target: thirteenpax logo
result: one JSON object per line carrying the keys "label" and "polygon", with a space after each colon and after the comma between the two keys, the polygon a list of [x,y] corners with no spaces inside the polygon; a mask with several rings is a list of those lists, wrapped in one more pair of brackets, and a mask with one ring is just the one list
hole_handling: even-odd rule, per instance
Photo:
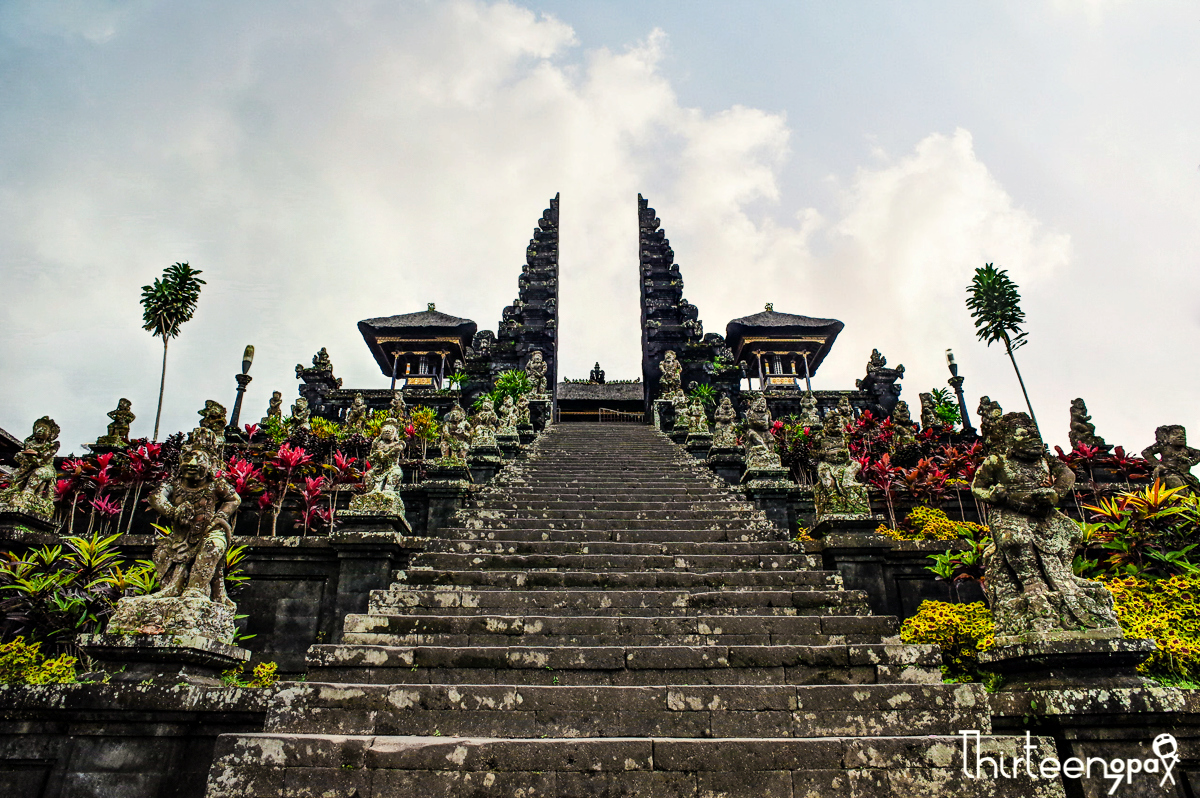
{"label": "thirteenpax logo", "polygon": [[1026,778],[1051,780],[1061,777],[1075,779],[1100,777],[1113,782],[1107,794],[1114,795],[1121,784],[1132,784],[1133,778],[1145,774],[1152,778],[1161,775],[1158,785],[1175,784],[1173,769],[1178,761],[1178,744],[1173,735],[1165,733],[1158,735],[1150,745],[1154,756],[1147,758],[1126,758],[1106,759],[1099,757],[1078,758],[1072,757],[1060,762],[1056,756],[1049,756],[1035,762],[1034,756],[1037,746],[1033,743],[1030,731],[1025,733],[1024,755],[1006,757],[1002,752],[992,756],[983,756],[980,746],[981,733],[977,730],[959,730],[959,734],[963,739],[963,774],[972,779]]}

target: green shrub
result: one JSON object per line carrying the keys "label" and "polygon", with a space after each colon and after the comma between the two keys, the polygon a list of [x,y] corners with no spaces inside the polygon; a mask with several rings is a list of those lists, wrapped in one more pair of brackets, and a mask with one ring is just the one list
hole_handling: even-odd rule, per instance
{"label": "green shrub", "polygon": [[44,684],[77,682],[76,669],[77,658],[64,654],[54,658],[47,658],[40,654],[40,643],[26,644],[23,637],[17,637],[7,643],[0,644],[0,683],[37,685]]}

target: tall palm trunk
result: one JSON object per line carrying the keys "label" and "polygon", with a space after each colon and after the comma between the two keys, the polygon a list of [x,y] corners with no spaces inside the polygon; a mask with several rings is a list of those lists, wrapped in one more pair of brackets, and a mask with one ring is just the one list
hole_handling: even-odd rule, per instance
{"label": "tall palm trunk", "polygon": [[1005,337],[1006,351],[1014,368],[1030,414],[1031,419],[1035,427],[1038,431],[1040,436],[1040,427],[1037,422],[1024,382],[1016,362],[1007,335]]}
{"label": "tall palm trunk", "polygon": [[164,334],[163,339],[164,349],[162,367],[160,382],[160,391],[159,395],[153,437],[153,441],[156,442],[158,437],[165,386],[165,371],[167,359],[168,339]]}

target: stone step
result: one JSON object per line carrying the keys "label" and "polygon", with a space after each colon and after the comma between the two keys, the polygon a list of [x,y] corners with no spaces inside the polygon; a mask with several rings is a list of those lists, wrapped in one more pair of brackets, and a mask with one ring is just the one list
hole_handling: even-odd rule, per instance
{"label": "stone step", "polygon": [[456,570],[506,571],[511,570],[542,571],[687,571],[691,572],[812,570],[814,565],[810,556],[801,553],[724,555],[719,554],[667,555],[576,554],[570,555],[530,554],[500,554],[426,552],[415,555],[410,562],[410,569],[425,568]]}
{"label": "stone step", "polygon": [[597,518],[552,519],[538,518],[493,518],[486,515],[478,515],[463,522],[465,528],[480,530],[501,530],[515,532],[526,530],[548,530],[671,531],[675,532],[747,529],[757,523],[755,518],[708,518],[704,517],[665,519],[653,517],[619,519]]}
{"label": "stone step", "polygon": [[[560,540],[452,540],[440,538],[428,540],[425,551],[465,554],[494,554],[567,556],[576,555],[634,556],[639,557],[659,556],[678,557],[707,556],[784,556],[794,554],[801,557],[805,544],[780,539],[749,542],[712,541],[630,542]],[[820,567],[820,557],[805,554],[811,561],[811,567]]]}
{"label": "stone step", "polygon": [[468,540],[535,541],[564,541],[583,543],[608,541],[631,543],[680,543],[781,541],[786,539],[782,531],[774,528],[766,529],[750,529],[742,528],[726,529],[632,528],[628,529],[543,527],[539,528],[449,528],[441,530],[441,537],[447,541]]}
{"label": "stone step", "polygon": [[660,615],[690,615],[701,613],[788,615],[867,615],[866,595],[864,591],[832,590],[757,590],[697,592],[660,590],[644,591],[543,589],[527,591],[449,588],[435,589],[395,586],[391,589],[371,591],[368,612],[380,614],[421,614],[433,609],[435,614],[473,614],[482,611],[513,611],[521,614]]}
{"label": "stone step", "polygon": [[681,738],[735,737],[752,735],[798,738],[836,737],[853,735],[882,737],[901,729],[908,735],[953,735],[960,729],[975,729],[987,735],[991,730],[986,694],[981,685],[880,684],[847,686],[735,685],[634,687],[626,686],[396,685],[311,683],[283,684],[271,706],[263,731],[272,732],[526,738],[542,734],[562,738],[600,738],[642,736]]}
{"label": "stone step", "polygon": [[535,512],[540,517],[557,517],[557,513],[584,513],[589,515],[615,518],[626,517],[626,513],[676,514],[680,512],[703,513],[736,511],[743,514],[753,512],[754,508],[750,503],[725,500],[698,501],[694,500],[671,502],[658,501],[600,500],[555,500],[501,499],[497,498],[480,505],[477,509],[493,512],[518,512],[526,516]]}
{"label": "stone step", "polygon": [[881,643],[820,646],[649,646],[541,647],[507,646],[485,647],[392,646],[353,644],[321,644],[312,646],[307,655],[308,677],[315,681],[374,684],[634,685],[643,686],[717,684],[769,685],[901,684],[941,684],[941,656],[939,647]]}
{"label": "stone step", "polygon": [[742,525],[755,517],[753,507],[740,508],[722,505],[706,510],[681,505],[668,510],[594,510],[585,508],[528,510],[491,507],[471,513],[472,521],[489,528],[512,526],[516,528],[549,525],[560,526],[579,523],[595,526],[606,525],[616,528],[644,522],[659,525],[651,528],[670,528],[677,524],[682,528]]}
{"label": "stone step", "polygon": [[411,588],[422,589],[429,586],[477,587],[511,590],[566,589],[575,590],[735,590],[770,587],[794,590],[835,590],[843,586],[840,574],[835,571],[762,570],[719,572],[663,571],[620,571],[598,572],[579,571],[479,570],[446,570],[412,568],[395,573],[392,589]]}
{"label": "stone step", "polygon": [[572,616],[452,615],[389,615],[353,614],[345,618],[343,643],[375,645],[495,646],[500,645],[551,646],[606,645],[834,645],[881,642],[898,634],[898,620],[891,616],[808,616],[756,615],[685,617]]}
{"label": "stone step", "polygon": [[[648,798],[776,798],[780,796],[869,796],[877,798],[953,795],[965,798],[1062,798],[1061,782],[1030,778],[1022,768],[1011,779],[983,780],[962,773],[961,736],[786,738],[768,737],[710,738],[497,739],[476,737],[356,735],[224,734],[217,740],[206,798],[252,798],[308,795],[417,796],[424,798],[480,798],[484,796]],[[982,754],[1011,760],[1023,755],[1024,737],[982,736]],[[1033,762],[1056,755],[1053,738],[1034,737]]]}

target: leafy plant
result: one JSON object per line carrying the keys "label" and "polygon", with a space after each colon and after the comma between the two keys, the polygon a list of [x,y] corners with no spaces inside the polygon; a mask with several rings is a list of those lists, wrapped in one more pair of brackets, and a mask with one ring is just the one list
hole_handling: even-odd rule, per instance
{"label": "leafy plant", "polygon": [[464,372],[458,371],[447,377],[451,390],[461,390],[468,377]]}
{"label": "leafy plant", "polygon": [[946,388],[936,388],[930,391],[933,402],[933,413],[944,426],[953,427],[959,423],[961,419],[959,407],[956,400]]}
{"label": "leafy plant", "polygon": [[308,469],[313,459],[304,448],[292,446],[285,442],[264,465],[264,473],[276,480],[277,484],[282,482],[282,489],[278,493],[274,501],[271,528],[271,537],[276,535],[278,517],[294,479]]}
{"label": "leafy plant", "polygon": [[1020,328],[1025,323],[1025,315],[1020,306],[1020,297],[1017,286],[1003,269],[997,270],[989,263],[976,269],[972,282],[967,288],[969,296],[966,304],[974,320],[977,337],[989,345],[996,342],[1002,342],[1013,366],[1035,427],[1039,427],[1022,377],[1015,361],[1014,350],[1027,343],[1027,333]]}
{"label": "leafy plant", "polygon": [[[1190,554],[1200,541],[1200,499],[1186,494],[1185,488],[1167,488],[1157,479],[1153,485],[1139,491],[1124,493],[1112,498],[1101,497],[1096,505],[1085,505],[1084,509],[1093,512],[1092,520],[1082,525],[1085,541],[1084,553],[1081,557],[1081,569],[1088,568],[1093,573],[1109,577],[1130,576],[1149,579],[1200,573],[1200,566],[1191,562]],[[1087,554],[1097,555],[1097,561],[1088,561]]]}
{"label": "leafy plant", "polygon": [[154,429],[153,440],[157,441],[165,386],[165,372],[169,339],[179,336],[181,326],[193,317],[204,280],[199,279],[201,271],[191,269],[188,264],[178,262],[165,269],[161,278],[156,278],[153,283],[142,287],[143,328],[162,339],[164,349],[160,389]]}
{"label": "leafy plant", "polygon": [[77,681],[76,670],[77,657],[62,654],[54,658],[48,658],[40,653],[41,643],[37,642],[26,644],[24,637],[19,636],[6,643],[0,644],[0,683],[9,684],[25,684],[34,685],[60,683],[69,683]]}
{"label": "leafy plant", "polygon": [[493,401],[498,404],[502,402],[506,396],[511,396],[515,402],[523,394],[529,393],[533,390],[533,386],[526,372],[522,370],[512,369],[501,373],[496,380],[493,392]]}
{"label": "leafy plant", "polygon": [[717,391],[712,385],[706,384],[697,384],[689,393],[690,399],[698,399],[702,405],[710,407],[715,406],[716,402]]}

